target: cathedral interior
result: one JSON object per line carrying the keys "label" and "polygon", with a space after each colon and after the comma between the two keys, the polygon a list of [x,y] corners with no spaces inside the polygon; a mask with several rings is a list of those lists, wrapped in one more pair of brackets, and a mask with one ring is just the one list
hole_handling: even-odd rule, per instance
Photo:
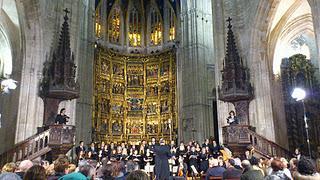
{"label": "cathedral interior", "polygon": [[[1,83],[0,106],[0,154],[11,152],[21,146],[25,148],[15,155],[15,159],[35,152],[33,145],[39,149],[39,143],[54,144],[50,134],[58,132],[59,128],[50,126],[54,124],[54,117],[64,107],[70,119],[61,131],[75,133],[65,138],[77,143],[81,140],[88,144],[92,142],[135,142],[151,138],[181,141],[187,141],[191,139],[202,142],[206,138],[212,137],[222,144],[226,144],[235,149],[251,144],[263,154],[293,152],[297,147],[307,152],[309,144],[312,156],[320,158],[320,62],[320,1],[316,0],[108,0],[57,0],[53,1],[35,0],[0,0],[0,77]],[[239,119],[239,125],[235,126],[228,125],[227,120],[230,111],[234,111]],[[296,87],[305,91],[305,97],[298,99],[291,96]],[[48,152],[39,150],[35,157]]]}

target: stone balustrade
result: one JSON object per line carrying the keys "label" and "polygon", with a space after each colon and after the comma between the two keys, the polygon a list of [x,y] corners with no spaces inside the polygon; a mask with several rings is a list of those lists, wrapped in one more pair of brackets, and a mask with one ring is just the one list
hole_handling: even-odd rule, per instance
{"label": "stone balustrade", "polygon": [[32,160],[44,155],[51,151],[52,158],[60,154],[65,154],[73,147],[75,139],[75,126],[67,125],[50,125],[48,129],[40,133],[30,137],[22,142],[18,143],[11,149],[0,155],[0,166],[8,162],[14,162],[23,160],[28,159]]}

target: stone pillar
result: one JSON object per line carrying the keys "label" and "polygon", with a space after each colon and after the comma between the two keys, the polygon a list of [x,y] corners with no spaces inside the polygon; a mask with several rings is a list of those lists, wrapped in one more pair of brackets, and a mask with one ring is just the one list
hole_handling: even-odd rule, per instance
{"label": "stone pillar", "polygon": [[[320,60],[319,62],[320,56],[320,1],[316,0],[308,0],[309,4],[311,8],[311,10],[313,21],[314,28],[316,41],[316,45],[318,58],[318,63],[319,67],[316,67],[320,69]],[[318,77],[319,77],[319,74],[315,75]]]}
{"label": "stone pillar", "polygon": [[182,140],[187,141],[193,138],[201,142],[207,137],[213,135],[213,122],[212,99],[211,94],[214,87],[209,87],[208,82],[213,80],[207,77],[212,77],[210,69],[207,67],[212,66],[213,62],[212,58],[213,54],[212,27],[212,17],[211,0],[202,0],[200,1],[190,0],[181,1],[181,43],[178,52],[178,88],[179,124],[179,139]]}

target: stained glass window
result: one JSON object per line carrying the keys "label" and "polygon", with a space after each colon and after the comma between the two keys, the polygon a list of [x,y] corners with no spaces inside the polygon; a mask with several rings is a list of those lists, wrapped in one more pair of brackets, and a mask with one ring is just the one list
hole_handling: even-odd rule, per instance
{"label": "stained glass window", "polygon": [[96,37],[101,37],[101,27],[102,29],[101,24],[101,20],[100,7],[98,6],[95,13],[95,33]]}
{"label": "stained glass window", "polygon": [[132,47],[141,46],[141,20],[140,13],[136,10],[138,9],[133,8],[130,12],[129,17],[129,30],[128,34],[129,40],[129,45]]}
{"label": "stained glass window", "polygon": [[172,8],[168,8],[169,12],[169,40],[172,41],[175,39],[175,25],[176,23],[174,10]]}
{"label": "stained glass window", "polygon": [[120,14],[120,8],[121,7],[117,6],[112,10],[108,23],[109,22],[108,34],[109,42],[115,43],[119,43],[120,41],[120,25],[121,21]]}
{"label": "stained glass window", "polygon": [[161,43],[162,37],[162,29],[161,18],[160,13],[157,12],[155,8],[154,7],[151,11],[150,15],[151,25],[151,33],[150,35],[151,45],[157,45]]}

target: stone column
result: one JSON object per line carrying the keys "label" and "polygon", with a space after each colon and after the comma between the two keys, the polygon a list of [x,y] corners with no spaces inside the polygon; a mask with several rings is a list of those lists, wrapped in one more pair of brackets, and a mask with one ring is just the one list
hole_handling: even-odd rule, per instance
{"label": "stone column", "polygon": [[[316,67],[320,69],[320,60],[319,62],[320,56],[320,1],[316,0],[308,0],[309,4],[311,8],[311,10],[313,21],[314,28],[316,41],[316,45],[318,57],[318,63],[319,67]],[[319,74],[315,75],[319,77]]]}
{"label": "stone column", "polygon": [[212,79],[209,79],[211,71],[209,70],[208,65],[213,64],[213,60],[212,21],[212,17],[211,0],[200,0],[202,1],[189,0],[185,1],[181,1],[181,43],[178,52],[178,79],[179,113],[179,136],[180,140],[188,141],[193,138],[201,142],[207,137],[214,134],[213,133],[212,97],[210,100],[211,93],[214,87],[207,86]]}

